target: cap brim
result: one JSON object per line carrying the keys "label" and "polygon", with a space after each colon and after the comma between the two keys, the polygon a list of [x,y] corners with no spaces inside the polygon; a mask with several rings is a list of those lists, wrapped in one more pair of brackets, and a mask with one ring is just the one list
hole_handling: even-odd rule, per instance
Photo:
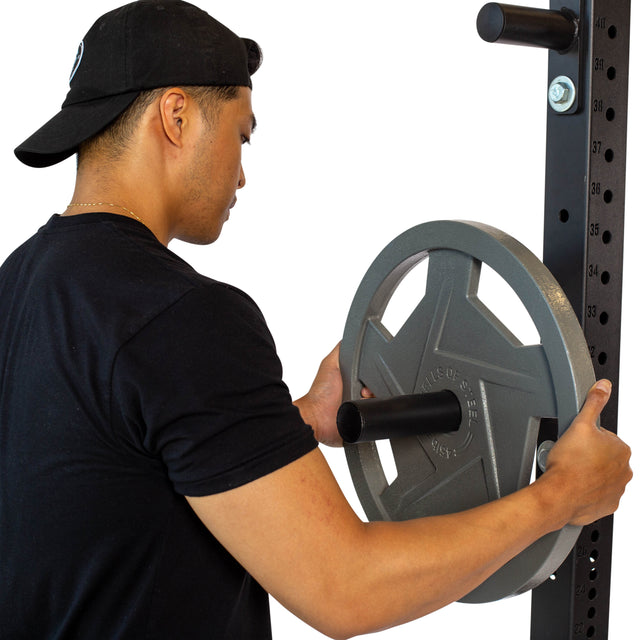
{"label": "cap brim", "polygon": [[31,136],[15,149],[14,153],[19,160],[29,166],[39,168],[48,167],[64,160],[77,152],[78,146],[101,131],[133,103],[141,91],[136,91],[74,105],[68,105]]}
{"label": "cap brim", "polygon": [[[142,90],[139,90],[103,98],[64,106],[59,113],[15,149],[14,153],[19,160],[29,166],[39,168],[48,167],[64,160],[77,152],[79,145],[97,134],[111,123],[132,104]],[[247,54],[247,64],[250,77],[262,64],[262,53],[258,43],[248,38],[242,38]]]}

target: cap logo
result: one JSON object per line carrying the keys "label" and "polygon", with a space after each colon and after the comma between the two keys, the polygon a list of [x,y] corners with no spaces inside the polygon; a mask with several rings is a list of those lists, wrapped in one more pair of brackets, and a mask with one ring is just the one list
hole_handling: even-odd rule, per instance
{"label": "cap logo", "polygon": [[84,46],[84,41],[81,41],[76,56],[71,74],[69,78],[69,82],[72,81],[79,67],[83,57],[85,45]]}

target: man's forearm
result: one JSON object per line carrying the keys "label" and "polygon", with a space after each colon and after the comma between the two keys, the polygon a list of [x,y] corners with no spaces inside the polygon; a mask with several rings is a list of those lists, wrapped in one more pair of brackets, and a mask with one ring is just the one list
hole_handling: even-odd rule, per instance
{"label": "man's forearm", "polygon": [[549,477],[505,498],[461,513],[401,522],[376,522],[363,524],[359,535],[350,540],[351,547],[342,563],[340,574],[334,577],[331,610],[322,615],[332,618],[340,632],[333,633],[333,637],[349,637],[390,627],[418,618],[459,599],[479,585],[504,564],[545,534],[563,527],[569,510],[557,501],[557,489]]}
{"label": "man's forearm", "polygon": [[392,626],[421,616],[460,598],[482,582],[494,571],[545,533],[561,527],[570,511],[566,488],[564,502],[557,499],[557,488],[551,480],[552,476],[505,498],[462,513],[403,522],[363,523],[357,518],[344,498],[321,452],[317,450],[271,475],[228,493],[189,501],[218,538],[269,592],[303,620],[330,637],[345,638]]}
{"label": "man's forearm", "polygon": [[542,536],[565,525],[569,510],[556,500],[557,494],[550,476],[503,499],[460,513],[398,523],[377,522],[364,525],[361,551],[357,554],[358,566],[350,568],[349,595],[344,610],[349,611],[355,626],[350,636],[399,624],[425,615],[461,598],[483,582],[499,568]]}

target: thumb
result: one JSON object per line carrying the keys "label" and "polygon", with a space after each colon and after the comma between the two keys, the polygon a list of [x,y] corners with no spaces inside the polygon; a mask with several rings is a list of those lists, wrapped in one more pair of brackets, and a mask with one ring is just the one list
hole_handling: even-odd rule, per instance
{"label": "thumb", "polygon": [[609,380],[603,379],[597,382],[589,391],[587,397],[580,413],[581,418],[591,423],[595,423],[610,397],[612,388],[612,384]]}

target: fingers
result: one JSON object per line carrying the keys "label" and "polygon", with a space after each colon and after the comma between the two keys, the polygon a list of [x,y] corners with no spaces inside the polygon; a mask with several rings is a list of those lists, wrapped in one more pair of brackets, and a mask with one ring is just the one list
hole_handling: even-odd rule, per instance
{"label": "fingers", "polygon": [[594,425],[609,399],[611,394],[612,386],[610,381],[604,379],[597,382],[589,391],[587,397],[579,415],[580,418]]}
{"label": "fingers", "polygon": [[[334,348],[329,355],[325,358],[324,363],[329,364],[339,369],[339,356],[340,352],[341,342],[339,342]],[[375,396],[373,392],[367,387],[363,386],[361,390],[361,398],[374,398]]]}
{"label": "fingers", "polygon": [[574,511],[569,520],[571,524],[582,526],[614,512],[617,508],[621,497],[632,475],[629,464],[630,448],[613,433],[604,429],[596,429],[597,419],[610,398],[612,386],[608,380],[600,380],[590,389],[582,409],[570,427],[551,450],[547,462],[547,469],[558,475],[560,489],[558,496],[563,495],[569,512]]}

